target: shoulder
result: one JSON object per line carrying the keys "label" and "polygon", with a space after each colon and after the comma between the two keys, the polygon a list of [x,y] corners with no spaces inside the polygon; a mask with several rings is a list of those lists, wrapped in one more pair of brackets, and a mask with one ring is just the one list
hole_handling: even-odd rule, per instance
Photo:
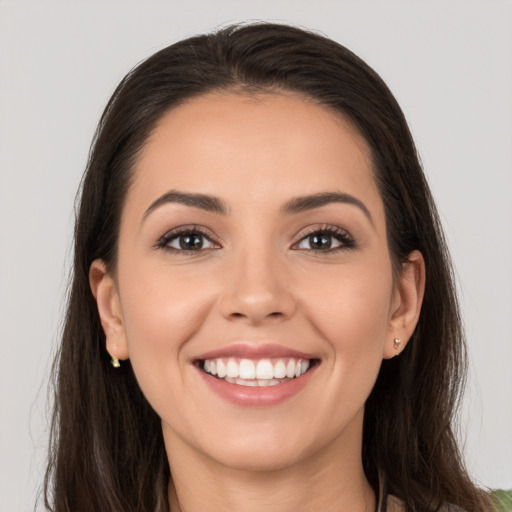
{"label": "shoulder", "polygon": [[[405,508],[402,501],[396,497],[388,494],[387,499],[387,503],[386,512],[405,512]],[[455,505],[448,504],[443,506],[436,512],[466,512],[465,510]]]}
{"label": "shoulder", "polygon": [[396,497],[392,495],[388,495],[387,497],[386,512],[404,512],[405,510],[404,506],[402,501]]}

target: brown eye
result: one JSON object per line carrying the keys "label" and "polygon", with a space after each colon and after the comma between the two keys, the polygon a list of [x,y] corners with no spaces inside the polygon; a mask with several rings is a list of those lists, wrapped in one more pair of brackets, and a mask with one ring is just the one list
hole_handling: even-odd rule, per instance
{"label": "brown eye", "polygon": [[353,243],[350,237],[344,232],[316,231],[304,237],[296,244],[296,248],[302,250],[310,250],[324,252],[337,249],[353,247]]}
{"label": "brown eye", "polygon": [[212,241],[209,237],[202,233],[197,231],[181,231],[183,232],[174,233],[167,235],[163,238],[159,244],[160,247],[168,249],[172,251],[197,252],[212,249],[220,247]]}
{"label": "brown eye", "polygon": [[203,248],[204,243],[204,239],[203,235],[196,233],[192,233],[190,234],[185,234],[180,236],[176,239],[178,243],[180,249],[185,250],[198,250]]}
{"label": "brown eye", "polygon": [[311,249],[317,250],[321,250],[330,249],[332,246],[332,235],[320,234],[314,234],[307,237],[307,241]]}

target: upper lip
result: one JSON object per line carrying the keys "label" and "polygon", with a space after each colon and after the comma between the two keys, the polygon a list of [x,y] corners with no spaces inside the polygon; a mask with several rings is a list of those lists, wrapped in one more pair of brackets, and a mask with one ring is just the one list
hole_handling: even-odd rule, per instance
{"label": "upper lip", "polygon": [[207,360],[225,357],[252,359],[281,358],[285,357],[308,360],[319,358],[313,354],[300,351],[277,344],[254,344],[241,342],[229,345],[198,355],[194,360]]}

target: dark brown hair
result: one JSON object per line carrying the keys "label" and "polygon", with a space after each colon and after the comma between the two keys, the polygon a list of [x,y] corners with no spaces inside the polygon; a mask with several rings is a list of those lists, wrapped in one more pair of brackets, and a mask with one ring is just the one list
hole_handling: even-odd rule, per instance
{"label": "dark brown hair", "polygon": [[414,249],[424,254],[427,278],[425,296],[418,326],[401,357],[383,362],[375,387],[366,403],[363,440],[363,465],[369,480],[375,487],[380,470],[392,492],[403,500],[407,511],[434,510],[444,503],[453,503],[467,510],[489,510],[485,494],[473,485],[465,471],[451,424],[465,376],[465,351],[451,267],[439,219],[406,122],[398,104],[380,77],[348,49],[322,36],[293,27],[275,24],[253,24],[228,27],[212,34],[193,37],[163,49],[133,69],[117,87],[100,120],[82,184],[76,219],[73,273],[60,351],[54,367],[55,399],[49,460],[45,483],[45,503],[50,510],[80,512],[168,512],[167,487],[170,476],[159,419],[142,394],[128,361],[118,370],[111,368],[96,304],[89,288],[88,270],[94,259],[101,258],[111,270],[115,267],[120,216],[135,159],[158,120],[168,110],[199,95],[218,90],[242,90],[246,92],[288,91],[300,94],[350,119],[371,147],[375,176],[385,207],[390,251],[396,270]]}

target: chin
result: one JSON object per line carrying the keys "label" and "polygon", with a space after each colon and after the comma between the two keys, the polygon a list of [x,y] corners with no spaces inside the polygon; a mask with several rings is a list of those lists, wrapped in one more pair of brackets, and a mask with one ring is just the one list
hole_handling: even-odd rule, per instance
{"label": "chin", "polygon": [[250,431],[227,432],[224,436],[209,438],[207,443],[204,443],[201,450],[217,463],[234,470],[245,472],[273,472],[285,470],[302,464],[308,461],[308,466],[315,458],[319,457],[335,443],[338,437],[334,429],[322,433],[314,432],[306,428],[307,422],[303,421],[285,425],[274,425],[269,428],[269,424],[254,424]]}
{"label": "chin", "polygon": [[246,445],[245,449],[231,450],[225,451],[216,461],[224,466],[236,471],[256,473],[274,472],[287,469],[299,464],[306,458],[306,454],[299,450],[273,449],[263,446],[258,449],[249,449]]}

